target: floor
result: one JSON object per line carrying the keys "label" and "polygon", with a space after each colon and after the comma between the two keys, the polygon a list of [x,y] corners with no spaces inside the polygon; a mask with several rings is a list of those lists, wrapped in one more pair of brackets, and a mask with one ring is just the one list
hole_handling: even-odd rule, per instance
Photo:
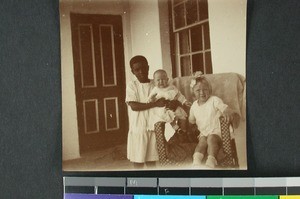
{"label": "floor", "polygon": [[126,144],[122,145],[119,145],[112,148],[106,149],[101,151],[97,151],[86,153],[81,155],[81,158],[73,160],[64,161],[63,164],[63,170],[66,171],[96,171],[117,170],[122,170],[133,169],[132,164],[127,160],[126,155]]}
{"label": "floor", "polygon": [[[86,153],[81,155],[81,158],[67,161],[63,161],[63,170],[66,171],[127,171],[134,170],[132,163],[127,160],[126,155],[126,144],[122,144],[108,149]],[[239,128],[235,130],[235,137],[238,155],[239,163],[240,167],[238,168],[243,170],[247,169],[247,165],[246,140],[246,127],[245,122],[242,122],[239,127]],[[192,166],[192,161],[191,157],[186,159],[183,165],[171,167],[161,167],[157,164],[156,168],[143,168],[150,170],[182,170],[199,169],[201,170],[210,169],[204,166],[196,168]],[[189,152],[192,154],[192,151]]]}

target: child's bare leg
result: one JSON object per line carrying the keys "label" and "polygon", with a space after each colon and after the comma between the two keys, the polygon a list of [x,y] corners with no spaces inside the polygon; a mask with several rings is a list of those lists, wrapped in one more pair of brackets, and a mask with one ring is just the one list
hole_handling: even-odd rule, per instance
{"label": "child's bare leg", "polygon": [[204,157],[204,156],[206,153],[208,145],[207,142],[207,138],[204,136],[203,136],[199,138],[199,141],[195,149],[195,151],[193,157],[193,165],[201,165],[202,160]]}
{"label": "child's bare leg", "polygon": [[207,148],[208,147],[207,138],[205,136],[201,136],[199,139],[199,141],[195,149],[195,153],[198,152],[204,154],[206,154]]}
{"label": "child's bare leg", "polygon": [[208,149],[208,155],[210,155],[214,157],[217,157],[218,153],[220,149],[221,143],[222,142],[220,137],[219,136],[215,134],[210,134],[212,135],[209,135],[207,139]]}
{"label": "child's bare leg", "polygon": [[222,142],[220,137],[219,136],[215,134],[210,134],[207,139],[208,149],[208,158],[206,162],[206,165],[213,168],[217,165],[217,161],[216,158],[220,149],[221,143]]}

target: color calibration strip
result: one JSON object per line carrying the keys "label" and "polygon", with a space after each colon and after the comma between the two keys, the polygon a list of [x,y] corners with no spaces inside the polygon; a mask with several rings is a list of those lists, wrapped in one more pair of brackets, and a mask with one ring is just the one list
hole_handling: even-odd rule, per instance
{"label": "color calibration strip", "polygon": [[64,177],[64,185],[65,199],[139,199],[148,199],[152,198],[165,199],[181,199],[185,198],[192,199],[227,199],[231,198],[238,199],[253,199],[300,199],[300,177],[260,178],[139,178],[105,177]]}

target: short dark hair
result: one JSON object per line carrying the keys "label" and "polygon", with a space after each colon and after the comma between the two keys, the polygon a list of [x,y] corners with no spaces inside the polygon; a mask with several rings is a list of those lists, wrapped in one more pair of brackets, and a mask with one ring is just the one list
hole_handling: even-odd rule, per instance
{"label": "short dark hair", "polygon": [[138,56],[133,56],[135,57],[131,58],[130,62],[130,66],[132,69],[133,64],[138,63],[146,63],[144,64],[148,65],[148,62],[146,58],[145,57],[141,55],[136,55]]}

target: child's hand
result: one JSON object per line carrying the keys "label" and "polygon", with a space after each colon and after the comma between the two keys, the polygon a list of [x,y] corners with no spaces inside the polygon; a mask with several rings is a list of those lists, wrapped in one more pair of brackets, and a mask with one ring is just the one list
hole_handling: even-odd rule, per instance
{"label": "child's hand", "polygon": [[153,103],[155,103],[155,107],[162,107],[166,106],[167,100],[166,102],[165,98],[162,98],[158,99],[158,100]]}
{"label": "child's hand", "polygon": [[179,101],[175,100],[170,100],[166,105],[166,109],[169,110],[175,111],[177,108],[177,107],[181,105],[181,103]]}
{"label": "child's hand", "polygon": [[222,115],[224,118],[226,123],[229,123],[233,121],[234,117],[234,113],[231,109],[227,108],[226,108]]}
{"label": "child's hand", "polygon": [[191,107],[192,103],[188,101],[185,101],[184,104],[185,106],[190,107]]}

